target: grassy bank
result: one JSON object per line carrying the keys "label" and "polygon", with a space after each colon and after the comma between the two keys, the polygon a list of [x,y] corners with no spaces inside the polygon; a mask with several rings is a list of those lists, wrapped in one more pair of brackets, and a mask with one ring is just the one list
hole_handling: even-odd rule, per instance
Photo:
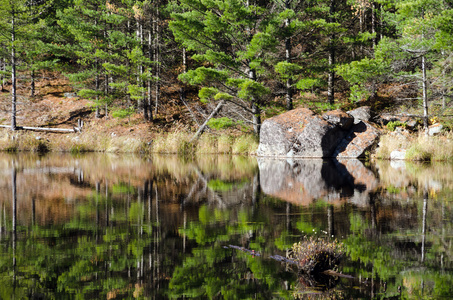
{"label": "grassy bank", "polygon": [[125,136],[114,136],[93,131],[87,131],[80,134],[43,134],[38,132],[24,131],[18,131],[12,132],[8,130],[3,130],[0,134],[0,151],[17,152],[23,151],[36,152],[69,152],[73,153],[90,152],[125,153],[151,153],[174,154],[236,154],[251,155],[255,154],[258,144],[258,139],[252,134],[235,135],[229,134],[217,135],[206,133],[201,136],[197,141],[190,142],[193,133],[182,131],[177,131],[170,133],[164,133],[156,134],[154,138],[150,141],[145,141],[138,138],[133,138]]}
{"label": "grassy bank", "polygon": [[391,133],[381,136],[379,146],[376,150],[374,157],[380,159],[390,159],[391,152],[395,150],[406,150],[405,159],[407,160],[422,161],[453,161],[453,132],[445,132],[436,136],[427,136],[423,133],[411,135],[407,135]]}

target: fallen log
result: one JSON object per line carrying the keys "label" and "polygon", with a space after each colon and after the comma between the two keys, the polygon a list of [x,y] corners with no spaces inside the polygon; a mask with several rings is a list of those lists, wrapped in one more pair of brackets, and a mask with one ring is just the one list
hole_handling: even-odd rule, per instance
{"label": "fallen log", "polygon": [[[63,133],[71,133],[82,132],[83,122],[79,118],[78,122],[78,126],[77,127],[73,126],[74,127],[70,129],[60,128],[54,128],[38,127],[20,126],[16,126],[16,130],[23,130],[42,131],[52,132]],[[0,128],[11,128],[11,125],[0,125]]]}
{"label": "fallen log", "polygon": [[205,121],[199,128],[192,138],[191,137],[190,143],[191,143],[200,137],[203,132],[207,125],[207,124],[211,118],[213,118],[220,110],[224,104],[225,102],[225,100],[221,100],[216,107]]}
{"label": "fallen log", "polygon": [[[75,130],[75,127],[71,129],[55,128],[34,127],[23,126],[16,126],[16,130],[26,130],[41,131],[60,132],[73,132],[71,133],[77,132],[79,132]],[[8,125],[0,125],[0,127],[5,128],[9,128],[12,126]]]}

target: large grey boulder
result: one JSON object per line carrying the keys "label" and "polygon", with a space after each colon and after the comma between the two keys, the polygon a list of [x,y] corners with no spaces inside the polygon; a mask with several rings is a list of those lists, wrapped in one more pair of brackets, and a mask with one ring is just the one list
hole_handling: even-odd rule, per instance
{"label": "large grey boulder", "polygon": [[379,131],[369,123],[361,121],[354,125],[354,118],[348,114],[339,110],[332,111],[320,116],[309,109],[305,108],[298,108],[266,120],[262,123],[259,147],[257,152],[257,156],[285,157],[308,157],[312,158],[331,157],[350,157],[357,158],[363,156],[366,150],[373,146],[376,142],[379,136]]}
{"label": "large grey boulder", "polygon": [[260,142],[257,154],[260,156],[278,156],[289,157],[293,156],[302,157],[330,157],[339,142],[346,136],[347,132],[341,129],[341,127],[330,123],[309,109],[303,108],[298,108],[269,119],[265,120],[261,127]]}

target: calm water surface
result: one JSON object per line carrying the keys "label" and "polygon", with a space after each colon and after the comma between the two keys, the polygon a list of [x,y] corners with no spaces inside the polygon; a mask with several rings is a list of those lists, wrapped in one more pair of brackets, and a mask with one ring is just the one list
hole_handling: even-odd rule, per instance
{"label": "calm water surface", "polygon": [[[453,164],[425,164],[379,162],[366,166],[358,160],[335,161],[311,160],[276,160],[223,156],[206,156],[193,159],[184,159],[173,156],[157,156],[147,159],[131,156],[101,155],[12,155],[0,153],[0,299],[170,299],[187,298],[240,299],[244,298],[275,299],[449,299],[453,297]],[[293,243],[310,236],[335,239],[345,244],[346,254],[337,271],[354,277],[309,276],[298,273],[294,266],[275,259],[275,255],[287,256]]]}

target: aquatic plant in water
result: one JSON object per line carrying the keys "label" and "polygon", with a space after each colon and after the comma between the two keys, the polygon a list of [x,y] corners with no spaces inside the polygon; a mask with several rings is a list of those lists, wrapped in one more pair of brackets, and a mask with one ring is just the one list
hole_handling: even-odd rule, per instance
{"label": "aquatic plant in water", "polygon": [[321,238],[309,237],[300,242],[296,243],[292,247],[292,252],[290,258],[297,262],[298,269],[307,274],[319,273],[328,270],[332,270],[337,267],[344,252],[343,244],[336,240],[330,241]]}

